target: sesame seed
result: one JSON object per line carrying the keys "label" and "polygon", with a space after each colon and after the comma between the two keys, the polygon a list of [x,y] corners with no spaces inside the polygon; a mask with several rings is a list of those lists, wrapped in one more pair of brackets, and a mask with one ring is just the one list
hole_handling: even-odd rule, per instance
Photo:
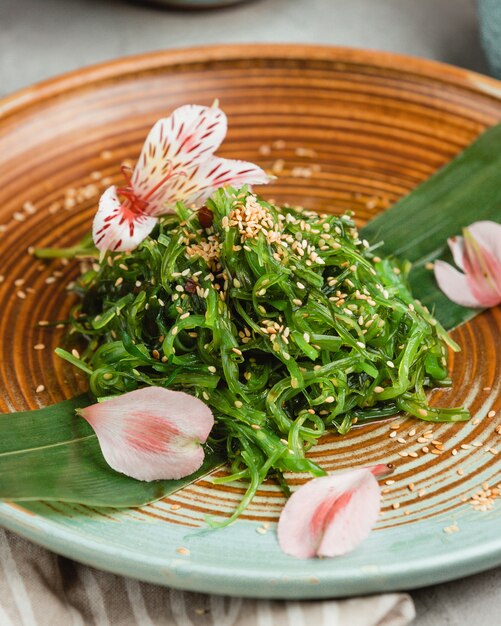
{"label": "sesame seed", "polygon": [[157,359],[157,361],[160,357],[160,354],[158,350],[154,349],[153,351],[152,349],[152,354],[153,358]]}
{"label": "sesame seed", "polygon": [[237,408],[242,408],[243,404],[241,401],[237,400],[234,402],[234,406]]}
{"label": "sesame seed", "polygon": [[179,292],[184,292],[184,287],[181,285],[176,285],[175,290]]}
{"label": "sesame seed", "polygon": [[33,346],[35,350],[41,350],[45,349],[45,345],[43,343],[39,343]]}
{"label": "sesame seed", "polygon": [[392,507],[395,511],[396,510],[400,508],[400,503],[396,502],[397,503],[393,503]]}
{"label": "sesame seed", "polygon": [[427,453],[429,453],[429,449],[426,445],[425,447],[421,448],[422,452],[426,454]]}
{"label": "sesame seed", "polygon": [[410,454],[406,451],[399,451],[398,454],[402,457],[406,457]]}
{"label": "sesame seed", "polygon": [[296,284],[299,289],[303,290],[305,289],[305,285],[300,282],[297,282]]}
{"label": "sesame seed", "polygon": [[415,436],[416,432],[416,429],[411,429],[408,434],[408,436],[411,436],[409,437]]}
{"label": "sesame seed", "polygon": [[379,394],[380,393],[384,392],[384,388],[380,386],[376,386],[374,389],[374,392]]}
{"label": "sesame seed", "polygon": [[117,287],[120,286],[123,282],[123,277],[118,277],[115,282],[114,284],[116,288]]}
{"label": "sesame seed", "polygon": [[387,480],[385,482],[386,485],[393,485],[395,482],[395,480],[391,479]]}
{"label": "sesame seed", "polygon": [[397,434],[397,432],[396,431],[392,431],[391,433],[390,431],[389,437],[392,438],[396,438]]}
{"label": "sesame seed", "polygon": [[233,347],[232,350],[234,353],[240,356],[242,356],[242,351],[239,349],[235,347]]}
{"label": "sesame seed", "polygon": [[170,507],[171,510],[175,511],[180,509],[181,507],[181,505],[179,504],[172,504]]}
{"label": "sesame seed", "polygon": [[211,365],[212,366],[208,366],[208,371],[211,373],[216,373],[217,371],[216,367]]}
{"label": "sesame seed", "polygon": [[178,332],[178,330],[179,330],[177,326],[174,326],[171,331],[172,336],[176,336]]}
{"label": "sesame seed", "polygon": [[26,299],[26,297],[27,297],[25,292],[21,290],[18,290],[16,294],[19,299]]}
{"label": "sesame seed", "polygon": [[419,416],[420,415],[426,417],[428,415],[428,411],[422,408],[418,409]]}
{"label": "sesame seed", "polygon": [[460,447],[465,450],[469,449],[472,447],[468,444],[461,444],[461,446]]}
{"label": "sesame seed", "polygon": [[78,359],[80,358],[80,354],[79,354],[78,350],[74,349],[72,349],[71,353],[74,357]]}
{"label": "sesame seed", "polygon": [[44,391],[45,390],[45,386],[41,384],[37,386],[35,391],[36,393],[40,393]]}
{"label": "sesame seed", "polygon": [[386,363],[388,367],[393,368],[395,367],[394,363],[392,361],[388,360]]}
{"label": "sesame seed", "polygon": [[490,418],[494,417],[496,415],[496,411],[494,410],[492,410],[488,412],[487,416]]}
{"label": "sesame seed", "polygon": [[252,429],[257,430],[261,430],[261,426],[260,426],[256,424],[252,424],[251,427]]}
{"label": "sesame seed", "polygon": [[190,312],[186,312],[181,315],[180,314],[180,319],[182,320],[188,318],[190,316]]}
{"label": "sesame seed", "polygon": [[176,552],[182,555],[186,555],[186,556],[190,554],[190,550],[184,547],[178,547],[176,550]]}
{"label": "sesame seed", "polygon": [[332,396],[329,396],[325,398],[325,403],[333,403],[335,400],[336,399]]}

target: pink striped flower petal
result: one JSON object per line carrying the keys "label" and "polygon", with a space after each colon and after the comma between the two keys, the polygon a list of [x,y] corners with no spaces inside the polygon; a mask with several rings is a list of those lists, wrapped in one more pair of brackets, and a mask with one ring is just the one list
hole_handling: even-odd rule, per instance
{"label": "pink striped flower petal", "polygon": [[466,276],[470,287],[473,293],[479,301],[485,307],[491,307],[501,303],[501,258],[498,259],[474,237],[470,229],[464,229],[464,235],[465,247],[464,264]]}
{"label": "pink striped flower petal", "polygon": [[173,186],[187,176],[188,171],[210,158],[223,141],[227,131],[227,119],[223,111],[216,107],[208,107],[196,105],[184,105],[175,110],[169,117],[157,121],[148,134],[132,177],[132,186],[136,194],[141,197],[148,196],[148,206],[145,211],[152,216],[170,212],[162,207]]}
{"label": "pink striped flower petal", "polygon": [[304,559],[316,556],[331,557],[342,555],[355,549],[369,534],[379,515],[381,494],[379,485],[372,471],[366,468],[313,479],[298,489],[288,500],[281,514],[277,530],[279,543],[282,550],[289,555]]}
{"label": "pink striped flower petal", "polygon": [[450,300],[465,307],[484,308],[495,306],[501,303],[501,225],[490,221],[478,221],[463,230],[464,237],[459,236],[451,238],[448,242],[456,264],[465,274],[460,273],[451,266],[441,261],[437,261],[434,265],[436,280],[440,288]]}
{"label": "pink striped flower petal", "polygon": [[107,463],[115,470],[139,480],[149,481],[163,479],[177,479],[190,475],[201,467],[204,459],[204,452],[201,444],[205,442],[214,424],[214,418],[208,406],[198,399],[188,394],[159,387],[146,387],[79,410],[79,414],[87,420],[97,435],[103,455]]}
{"label": "pink striped flower petal", "polygon": [[110,186],[103,194],[100,200],[98,209],[93,222],[93,239],[96,246],[99,250],[128,251],[135,248],[150,234],[157,222],[157,218],[134,211],[126,198],[123,203],[119,200],[115,186]]}
{"label": "pink striped flower petal", "polygon": [[457,237],[452,237],[447,240],[450,249],[455,263],[460,269],[464,271],[464,259],[465,251],[464,240],[462,236],[455,236]]}
{"label": "pink striped flower petal", "polygon": [[202,203],[215,191],[219,188],[229,186],[239,188],[245,185],[267,184],[271,179],[259,166],[249,162],[213,157],[198,165],[190,171],[186,177],[173,181],[168,194],[164,199],[164,207],[158,214],[164,213],[180,199],[188,205],[193,204],[198,205]]}
{"label": "pink striped flower petal", "polygon": [[434,263],[434,269],[435,277],[439,287],[450,300],[462,306],[472,308],[481,308],[482,304],[473,293],[468,282],[466,275],[460,272],[448,263],[439,260]]}
{"label": "pink striped flower petal", "polygon": [[501,224],[492,221],[484,220],[471,224],[467,229],[479,243],[499,261],[501,261]]}

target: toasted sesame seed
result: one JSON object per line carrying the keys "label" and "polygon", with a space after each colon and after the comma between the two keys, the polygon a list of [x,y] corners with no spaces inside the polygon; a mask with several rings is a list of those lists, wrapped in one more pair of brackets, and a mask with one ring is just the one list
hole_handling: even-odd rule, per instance
{"label": "toasted sesame seed", "polygon": [[405,439],[401,437],[400,437],[397,439],[398,443],[404,444],[407,443],[406,439]]}
{"label": "toasted sesame seed", "polygon": [[465,450],[470,449],[471,447],[471,445],[467,444],[461,444],[460,447]]}
{"label": "toasted sesame seed", "polygon": [[400,503],[396,502],[394,503],[393,503],[392,507],[395,511],[396,510],[400,508]]}
{"label": "toasted sesame seed", "polygon": [[25,292],[21,290],[18,290],[16,294],[19,299],[26,299],[26,297],[27,297]]}
{"label": "toasted sesame seed", "polygon": [[389,435],[390,438],[396,438],[397,436],[397,431],[393,430],[395,431],[391,431]]}
{"label": "toasted sesame seed", "polygon": [[385,481],[385,484],[388,485],[393,485],[395,482],[395,480],[391,479],[389,479]]}
{"label": "toasted sesame seed", "polygon": [[208,366],[208,371],[211,373],[216,373],[217,371],[216,367],[211,365],[212,366]]}
{"label": "toasted sesame seed", "polygon": [[333,403],[335,400],[336,399],[332,396],[329,396],[325,398],[325,403]]}
{"label": "toasted sesame seed", "polygon": [[410,436],[411,437],[416,435],[416,429],[414,428],[409,431],[408,436]]}
{"label": "toasted sesame seed", "polygon": [[171,330],[171,332],[172,336],[176,336],[178,332],[178,330],[179,330],[177,326],[174,326]]}
{"label": "toasted sesame seed", "polygon": [[296,283],[296,284],[299,289],[303,290],[305,289],[305,285],[303,283],[299,282]]}
{"label": "toasted sesame seed", "polygon": [[41,343],[38,343],[33,346],[35,350],[41,350],[45,349],[45,344]]}
{"label": "toasted sesame seed", "polygon": [[117,287],[120,286],[123,282],[123,276],[122,278],[121,276],[117,278],[114,284],[116,288]]}
{"label": "toasted sesame seed", "polygon": [[398,453],[401,457],[405,457],[409,456],[409,453],[406,451],[399,451]]}
{"label": "toasted sesame seed", "polygon": [[393,368],[395,367],[394,363],[392,361],[388,360],[386,363],[388,367]]}
{"label": "toasted sesame seed", "polygon": [[176,552],[182,555],[186,555],[186,556],[190,554],[190,550],[184,547],[178,547],[176,550]]}
{"label": "toasted sesame seed", "polygon": [[232,351],[239,356],[242,356],[242,351],[239,349],[235,347],[234,348],[233,346]]}
{"label": "toasted sesame seed", "polygon": [[419,415],[423,416],[424,417],[428,415],[428,411],[422,408],[421,407],[418,411]]}
{"label": "toasted sesame seed", "polygon": [[257,430],[261,430],[261,426],[256,424],[252,424],[251,427],[252,429]]}
{"label": "toasted sesame seed", "polygon": [[380,386],[376,386],[374,389],[374,392],[379,394],[380,393],[384,392],[384,388]]}
{"label": "toasted sesame seed", "polygon": [[45,386],[42,384],[41,384],[37,386],[35,391],[36,393],[40,393],[44,391],[45,390]]}
{"label": "toasted sesame seed", "polygon": [[426,454],[427,453],[429,453],[429,448],[427,446],[423,446],[425,447],[421,448],[422,452]]}
{"label": "toasted sesame seed", "polygon": [[490,418],[494,417],[496,415],[496,411],[494,410],[492,410],[488,412],[487,416]]}
{"label": "toasted sesame seed", "polygon": [[77,349],[72,349],[71,353],[75,358],[79,359],[80,357],[80,355]]}

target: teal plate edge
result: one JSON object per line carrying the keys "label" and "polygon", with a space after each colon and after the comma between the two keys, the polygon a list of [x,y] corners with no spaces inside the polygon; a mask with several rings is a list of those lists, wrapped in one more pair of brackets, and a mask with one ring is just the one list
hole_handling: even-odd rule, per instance
{"label": "teal plate edge", "polygon": [[[95,538],[96,525],[103,528],[103,521],[55,515],[55,519],[41,517],[35,512],[44,508],[44,503],[30,503],[28,509],[3,502],[0,506],[0,524],[34,542],[59,554],[100,569],[149,582],[185,590],[239,596],[284,599],[306,599],[349,596],[416,588],[460,578],[501,565],[501,536],[479,544],[478,536],[495,537],[500,524],[501,512],[497,509],[483,513],[467,509],[457,512],[453,519],[447,514],[412,524],[412,534],[408,525],[373,532],[369,539],[350,555],[333,559],[298,560],[282,554],[278,547],[274,527],[264,535],[255,533],[260,524],[240,521],[225,529],[213,531],[170,527],[168,538],[155,524],[133,521],[109,522],[104,525],[112,528],[113,541],[108,541],[105,532],[101,541]],[[444,527],[454,521],[461,529],[453,534],[444,533]],[[143,555],[140,548],[141,536],[148,538]],[[252,546],[252,554],[246,553],[246,545]],[[211,540],[206,542],[207,533],[211,533]],[[152,545],[156,547],[156,555],[151,552]],[[182,544],[183,554],[176,552]]]}

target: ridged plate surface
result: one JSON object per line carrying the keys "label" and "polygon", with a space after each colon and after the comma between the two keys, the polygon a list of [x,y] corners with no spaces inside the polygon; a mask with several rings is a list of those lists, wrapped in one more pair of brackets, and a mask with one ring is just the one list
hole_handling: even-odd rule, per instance
{"label": "ridged plate surface", "polygon": [[[85,380],[51,353],[62,340],[63,328],[37,326],[38,320],[63,320],[72,302],[64,287],[78,272],[77,263],[39,263],[30,254],[30,246],[72,245],[88,230],[100,191],[118,176],[120,162],[136,159],[147,130],[154,121],[184,103],[210,104],[217,97],[229,118],[229,132],[220,154],[258,162],[280,177],[262,193],[269,198],[322,211],[354,210],[361,225],[427,178],[473,140],[485,128],[501,119],[501,84],[466,71],[426,61],[346,49],[293,46],[234,46],[156,53],[86,69],[30,88],[0,102],[0,383],[2,412],[48,405],[85,388]],[[272,484],[265,484],[241,520],[223,531],[206,532],[204,514],[228,516],[243,493],[243,485],[214,486],[207,477],[169,498],[138,510],[117,511],[58,504],[0,505],[0,523],[60,553],[112,571],[186,589],[266,597],[326,597],[418,586],[466,575],[501,563],[501,499],[472,507],[472,496],[501,482],[501,435],[496,432],[501,406],[501,312],[498,308],[482,315],[453,333],[463,352],[451,358],[453,389],[432,392],[432,403],[469,406],[475,419],[464,425],[431,425],[411,419],[382,423],[354,430],[346,437],[326,436],[310,455],[331,471],[377,462],[393,462],[397,467],[392,485],[384,485],[384,510],[375,532],[354,553],[339,559],[302,562],[285,556],[279,551],[274,528],[284,499]]]}

